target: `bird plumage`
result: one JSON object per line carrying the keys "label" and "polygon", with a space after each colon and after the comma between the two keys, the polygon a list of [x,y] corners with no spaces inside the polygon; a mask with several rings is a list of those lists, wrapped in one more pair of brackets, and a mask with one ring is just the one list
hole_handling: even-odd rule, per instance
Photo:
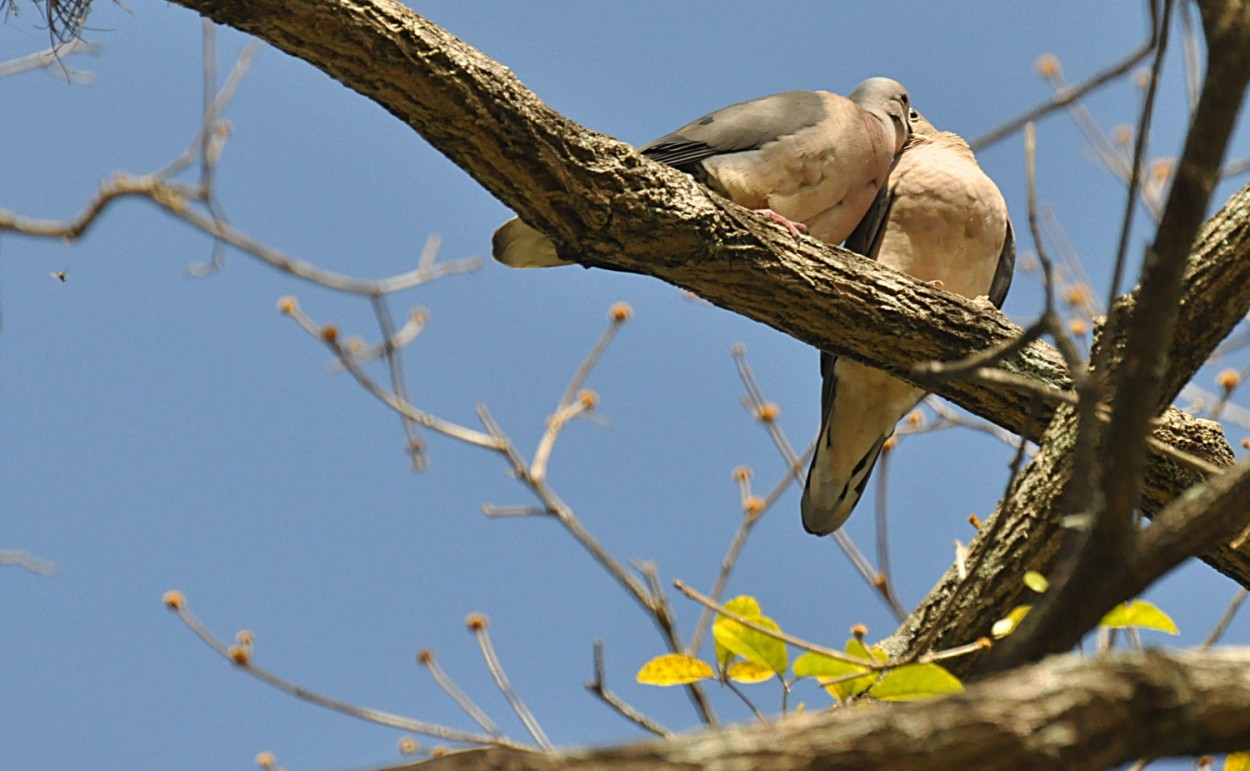
{"label": "bird plumage", "polygon": [[[1014,237],[1004,200],[996,185],[980,168],[966,142],[953,133],[938,131],[913,109],[911,118],[912,134],[887,183],[846,246],[895,269],[967,297],[987,296],[996,307],[1000,307],[1010,287],[1015,255]],[[822,425],[800,504],[804,529],[819,536],[834,532],[847,520],[860,497],[886,440],[893,434],[897,422],[920,401],[925,391],[856,361],[822,352]]]}
{"label": "bird plumage", "polygon": [[[850,234],[874,200],[910,133],[908,117],[910,98],[902,84],[886,78],[871,78],[858,85],[848,98],[824,91],[792,91],[734,104],[708,114],[640,148],[639,153],[686,172],[739,205],[768,210],[807,227],[811,235],[829,243],[840,243]],[[547,267],[569,263],[559,258],[555,244],[533,228],[515,218],[497,230],[492,241],[494,258],[513,267]]]}

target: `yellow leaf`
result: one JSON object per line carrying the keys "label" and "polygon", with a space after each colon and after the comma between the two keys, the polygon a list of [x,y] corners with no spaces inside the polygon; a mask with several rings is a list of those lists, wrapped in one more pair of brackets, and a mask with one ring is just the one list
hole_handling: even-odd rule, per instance
{"label": "yellow leaf", "polygon": [[[756,620],[762,616],[762,611],[756,599],[748,595],[741,595],[725,603],[725,609],[747,619]],[[716,627],[726,621],[725,617],[718,615],[713,624],[713,634],[716,659],[723,669],[735,658],[736,653],[723,645],[716,633]]]}
{"label": "yellow leaf", "polygon": [[868,690],[868,695],[879,700],[899,701],[925,699],[962,692],[964,687],[957,678],[936,663],[917,663],[903,666],[888,672]]}
{"label": "yellow leaf", "polygon": [[737,661],[729,666],[726,673],[729,679],[746,684],[752,684],[766,681],[772,678],[775,673],[771,668],[751,661]]}
{"label": "yellow leaf", "polygon": [[1023,580],[1027,587],[1037,593],[1042,593],[1046,592],[1049,586],[1048,581],[1041,573],[1034,571],[1027,571]]}
{"label": "yellow leaf", "polygon": [[991,629],[991,633],[996,639],[1000,639],[1012,633],[1019,625],[1031,609],[1031,605],[1021,605],[1012,609],[1006,617],[994,623]]}
{"label": "yellow leaf", "polygon": [[686,684],[715,677],[711,666],[701,660],[681,654],[665,654],[652,659],[641,668],[636,677],[637,682],[657,686],[669,686]]}
{"label": "yellow leaf", "polygon": [[1100,626],[1111,628],[1133,627],[1158,631],[1178,636],[1179,630],[1172,619],[1154,604],[1144,600],[1130,600],[1112,609],[1100,622]]}
{"label": "yellow leaf", "polygon": [[1236,752],[1228,754],[1225,760],[1224,767],[1224,771],[1250,771],[1250,752]]}
{"label": "yellow leaf", "polygon": [[[718,661],[724,665],[736,655],[754,663],[768,668],[778,675],[783,674],[788,666],[788,654],[784,643],[777,639],[724,616],[718,616],[713,625],[713,636],[716,643]],[[762,615],[757,602],[753,598],[742,596],[726,604],[726,609],[746,618],[758,625],[779,632],[779,626],[772,620]]]}

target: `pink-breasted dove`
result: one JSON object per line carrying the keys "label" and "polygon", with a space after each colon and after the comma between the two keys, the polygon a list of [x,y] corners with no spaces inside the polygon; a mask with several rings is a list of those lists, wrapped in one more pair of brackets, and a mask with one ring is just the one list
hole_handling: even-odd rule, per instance
{"label": "pink-breasted dove", "polygon": [[[995,183],[980,169],[968,144],[954,133],[938,131],[913,109],[910,113],[911,136],[877,201],[848,241],[847,247],[883,264],[969,298],[986,296],[995,307],[1001,307],[1011,284],[1015,258],[1014,237],[1005,202]],[[924,391],[876,369],[847,358],[821,352],[822,423],[800,505],[804,529],[815,535],[831,534],[847,520],[858,501],[887,439],[894,433],[897,422],[921,400]]]}
{"label": "pink-breasted dove", "polygon": [[[812,236],[837,245],[849,236],[873,203],[909,133],[909,94],[899,82],[877,77],[859,83],[848,98],[824,91],[791,91],[731,105],[711,113],[639,149],[643,155],[682,170],[739,205],[758,210],[796,231],[805,227]],[[544,235],[514,217],[497,230],[493,238],[493,256],[511,267],[548,267],[570,263],[558,257],[555,245]]]}

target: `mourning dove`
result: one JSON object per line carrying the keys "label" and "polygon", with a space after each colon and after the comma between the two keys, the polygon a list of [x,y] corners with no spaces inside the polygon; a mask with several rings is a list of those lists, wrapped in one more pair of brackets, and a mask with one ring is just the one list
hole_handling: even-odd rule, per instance
{"label": "mourning dove", "polygon": [[[1011,285],[1015,256],[1014,236],[1003,196],[990,178],[980,169],[968,144],[954,133],[938,131],[913,109],[910,113],[912,135],[875,204],[846,246],[897,270],[970,298],[985,296],[1000,308]],[[899,420],[921,400],[924,391],[876,369],[822,352],[822,422],[800,506],[805,530],[818,536],[833,533],[847,520],[858,501],[886,440],[892,435]]]}
{"label": "mourning dove", "polygon": [[[871,78],[860,83],[847,98],[825,91],[791,91],[735,104],[711,113],[639,149],[642,154],[686,172],[739,205],[755,209],[795,231],[806,229],[811,235],[833,245],[841,243],[855,229],[889,175],[892,164],[909,136],[909,94],[900,83],[886,78]],[[511,267],[547,267],[569,263],[559,258],[553,242],[515,217],[497,230],[493,238],[493,257]]]}

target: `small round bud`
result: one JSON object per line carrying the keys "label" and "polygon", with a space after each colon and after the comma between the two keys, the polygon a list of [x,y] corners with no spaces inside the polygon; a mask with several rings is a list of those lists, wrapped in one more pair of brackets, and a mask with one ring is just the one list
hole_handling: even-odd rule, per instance
{"label": "small round bud", "polygon": [[592,410],[596,408],[599,398],[596,392],[588,389],[584,389],[578,393],[578,399],[582,407],[587,410]]}
{"label": "small round bud", "polygon": [[758,496],[753,495],[748,497],[744,502],[744,511],[751,517],[757,517],[761,515],[765,509],[765,503],[764,499]]}
{"label": "small round bud", "polygon": [[1065,292],[1065,301],[1071,306],[1078,306],[1088,301],[1089,297],[1089,290],[1087,286],[1083,284],[1074,284]]}
{"label": "small round bud", "polygon": [[1115,126],[1112,130],[1111,135],[1114,141],[1122,145],[1128,145],[1132,140],[1134,132],[1133,128],[1126,124],[1122,124]]}
{"label": "small round bud", "polygon": [[736,342],[731,347],[731,355],[736,356],[741,356],[745,354],[745,345],[740,342]]}
{"label": "small round bud", "polygon": [[609,310],[609,317],[612,322],[619,323],[625,322],[631,318],[633,314],[632,308],[628,303],[622,302],[618,302],[611,306]]}
{"label": "small round bud", "polygon": [[185,605],[185,596],[181,591],[173,590],[168,590],[162,596],[162,601],[165,606],[171,610],[181,610]]}
{"label": "small round bud", "polygon": [[982,526],[982,522],[978,516],[974,513],[970,513],[968,516],[968,521],[975,529],[980,530]]}
{"label": "small round bud", "polygon": [[488,624],[488,619],[484,614],[478,613],[472,613],[467,616],[465,621],[466,625],[470,631],[476,632],[484,630]]}
{"label": "small round bud", "polygon": [[250,650],[246,647],[239,645],[229,647],[227,651],[228,656],[235,665],[242,667],[246,667],[250,665]]}
{"label": "small round bud", "polygon": [[980,651],[988,651],[992,649],[993,643],[991,638],[982,636],[975,642]]}
{"label": "small round bud", "polygon": [[429,665],[434,659],[434,652],[428,649],[423,649],[417,653],[417,661],[423,665]]}
{"label": "small round bud", "polygon": [[254,645],[255,639],[254,633],[249,630],[239,630],[236,634],[236,642],[242,646],[251,647]]}
{"label": "small round bud", "polygon": [[884,574],[879,572],[874,574],[871,580],[872,585],[878,590],[882,590],[886,588],[888,583],[887,578]]}
{"label": "small round bud", "polygon": [[337,327],[330,325],[325,325],[320,331],[320,336],[323,341],[332,345],[336,343],[338,336],[338,332]]}
{"label": "small round bud", "polygon": [[398,741],[398,751],[404,755],[411,755],[416,753],[419,746],[415,739],[409,736],[403,736]]}
{"label": "small round bud", "polygon": [[277,763],[274,754],[269,751],[261,751],[255,755],[254,761],[257,766],[268,771],[275,768]]}
{"label": "small round bud", "polygon": [[1162,158],[1156,160],[1151,164],[1150,171],[1152,178],[1157,182],[1163,183],[1170,178],[1173,172],[1175,164],[1174,160],[1169,158]]}
{"label": "small round bud", "polygon": [[735,481],[742,482],[750,480],[751,472],[748,466],[739,466],[732,470],[732,476]]}
{"label": "small round bud", "polygon": [[410,320],[416,324],[423,324],[429,321],[430,316],[430,312],[427,308],[419,307],[412,310],[410,314]]}
{"label": "small round bud", "polygon": [[1133,78],[1135,85],[1139,88],[1144,89],[1148,87],[1151,81],[1151,74],[1149,68],[1143,67],[1135,71]]}
{"label": "small round bud", "polygon": [[1216,376],[1216,382],[1223,390],[1227,392],[1231,391],[1240,385],[1241,375],[1237,370],[1229,368],[1222,371]]}
{"label": "small round bud", "polygon": [[1061,71],[1060,61],[1056,55],[1047,53],[1040,56],[1035,60],[1034,67],[1036,74],[1042,77],[1049,78],[1059,75]]}
{"label": "small round bud", "polygon": [[1250,449],[1250,438],[1243,438],[1241,441],[1241,445],[1243,449]]}
{"label": "small round bud", "polygon": [[1076,336],[1083,336],[1088,332],[1089,326],[1088,322],[1083,319],[1078,318],[1074,318],[1069,321],[1068,326],[1071,333]]}
{"label": "small round bud", "polygon": [[862,624],[856,624],[852,626],[850,631],[853,637],[860,641],[864,639],[868,633],[867,625]]}
{"label": "small round bud", "polygon": [[767,402],[759,406],[756,411],[756,418],[765,423],[770,423],[775,421],[779,415],[779,408],[775,403]]}
{"label": "small round bud", "polygon": [[909,426],[917,428],[925,424],[925,415],[923,410],[917,409],[909,413],[906,419]]}
{"label": "small round bud", "polygon": [[288,295],[279,299],[278,304],[278,308],[281,313],[288,315],[293,314],[298,308],[298,303],[294,297]]}
{"label": "small round bud", "polygon": [[883,453],[887,453],[895,449],[899,441],[898,437],[892,435],[885,440],[882,445],[882,449]]}
{"label": "small round bud", "polygon": [[450,751],[448,747],[440,745],[431,749],[430,754],[431,758],[438,758],[447,755]]}

